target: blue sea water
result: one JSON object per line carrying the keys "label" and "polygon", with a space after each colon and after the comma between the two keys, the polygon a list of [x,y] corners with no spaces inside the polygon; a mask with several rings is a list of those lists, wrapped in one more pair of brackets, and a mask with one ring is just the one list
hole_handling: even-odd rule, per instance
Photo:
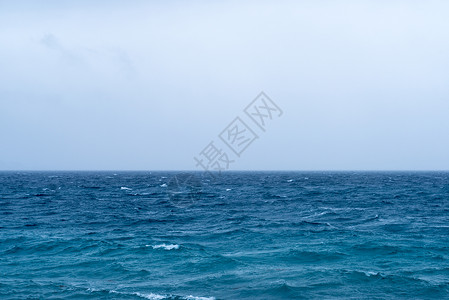
{"label": "blue sea water", "polygon": [[224,173],[211,178],[199,173],[181,174],[170,172],[2,172],[0,176],[0,299],[268,299],[449,299],[449,173],[441,172],[403,173],[397,172],[240,172]]}

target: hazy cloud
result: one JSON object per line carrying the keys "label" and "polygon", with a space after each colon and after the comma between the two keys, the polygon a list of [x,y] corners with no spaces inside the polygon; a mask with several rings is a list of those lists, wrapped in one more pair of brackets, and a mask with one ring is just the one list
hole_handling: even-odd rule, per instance
{"label": "hazy cloud", "polygon": [[193,158],[232,121],[262,89],[284,110],[285,114],[250,146],[232,168],[239,169],[449,169],[447,130],[449,126],[449,36],[448,1],[395,1],[292,1],[162,2],[79,1],[75,2],[49,1],[38,5],[32,1],[0,2],[0,107],[1,169],[12,168],[9,162],[20,162],[23,169],[194,169]]}

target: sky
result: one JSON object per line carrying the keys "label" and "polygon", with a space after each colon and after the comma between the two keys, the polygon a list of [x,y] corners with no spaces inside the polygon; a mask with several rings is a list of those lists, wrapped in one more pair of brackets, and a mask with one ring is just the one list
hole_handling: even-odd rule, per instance
{"label": "sky", "polygon": [[[449,170],[449,1],[359,1],[78,1],[0,1],[0,170],[201,170],[193,158],[202,156],[210,142],[233,162],[225,167],[234,170]],[[238,157],[219,136],[237,116],[258,136]],[[243,111],[262,91],[283,111],[266,120],[265,132]]]}

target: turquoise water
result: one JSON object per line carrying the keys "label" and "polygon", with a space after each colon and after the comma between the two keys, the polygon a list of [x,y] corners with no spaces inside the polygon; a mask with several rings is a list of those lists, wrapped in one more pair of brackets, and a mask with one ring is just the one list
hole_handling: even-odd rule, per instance
{"label": "turquoise water", "polygon": [[449,298],[449,173],[440,172],[420,173],[289,172],[245,172],[225,173],[215,178],[204,177],[201,173],[185,174],[165,172],[2,172],[0,179],[0,299],[297,299],[436,299]]}

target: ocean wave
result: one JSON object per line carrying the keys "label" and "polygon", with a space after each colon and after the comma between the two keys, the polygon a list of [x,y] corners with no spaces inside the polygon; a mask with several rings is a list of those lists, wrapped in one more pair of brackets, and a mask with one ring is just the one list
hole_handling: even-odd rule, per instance
{"label": "ocean wave", "polygon": [[362,252],[367,253],[373,255],[389,255],[401,253],[407,253],[411,252],[411,250],[402,246],[398,245],[385,244],[381,243],[371,242],[365,242],[367,243],[357,244],[352,246],[352,250],[356,251],[357,252]]}
{"label": "ocean wave", "polygon": [[185,299],[188,300],[215,300],[215,298],[213,297],[203,297],[188,295],[190,296],[186,296]]}
{"label": "ocean wave", "polygon": [[132,294],[145,299],[154,300],[170,300],[174,299],[185,300],[215,300],[215,298],[214,297],[210,297],[192,296],[193,295],[185,296],[166,295],[162,295],[151,293],[147,294],[143,293],[132,293]]}
{"label": "ocean wave", "polygon": [[330,224],[326,222],[327,223],[318,222],[308,221],[304,220],[298,223],[294,223],[296,224],[303,225],[312,225],[327,226],[331,226]]}
{"label": "ocean wave", "polygon": [[[91,175],[84,173],[62,174],[61,179],[48,181],[46,173],[12,178],[0,177],[0,299],[19,299],[31,295],[36,298],[58,297],[76,299],[124,299],[191,300],[228,299],[345,299],[352,298],[363,299],[376,297],[384,299],[449,299],[449,257],[448,253],[449,173],[440,180],[426,179],[420,183],[421,175],[393,175],[399,179],[388,185],[385,175],[357,175],[335,174],[333,178],[325,174],[295,175],[229,173],[203,184],[202,193],[198,193],[192,206],[188,210],[178,206],[190,193],[167,195],[168,180],[158,181],[162,175],[120,173],[117,178],[104,179],[105,173]],[[405,200],[394,200],[394,195],[407,195]],[[314,197],[307,191],[323,193]],[[311,176],[308,182],[303,180],[303,176]],[[427,193],[418,196],[420,189]],[[160,187],[166,181],[167,188]]]}
{"label": "ocean wave", "polygon": [[161,248],[165,250],[175,250],[179,249],[180,246],[176,244],[167,244],[163,243],[163,244],[156,245],[150,246],[152,245],[146,245],[147,247],[151,246],[154,249],[161,249]]}
{"label": "ocean wave", "polygon": [[305,289],[302,287],[292,285],[288,283],[283,280],[279,280],[278,282],[272,283],[269,287],[265,287],[260,289],[259,293],[266,296],[260,299],[298,299],[296,298],[304,299],[304,293]]}
{"label": "ocean wave", "polygon": [[87,189],[92,189],[97,190],[102,188],[99,186],[86,186],[82,185],[79,187]]}
{"label": "ocean wave", "polygon": [[129,295],[133,295],[142,298],[150,300],[203,300],[215,300],[215,297],[210,297],[196,296],[190,295],[186,296],[182,296],[169,294],[162,295],[162,294],[151,293],[133,292],[130,293],[126,292],[121,292],[114,290],[112,290],[108,292],[112,294]]}
{"label": "ocean wave", "polygon": [[330,261],[340,260],[346,257],[348,255],[343,253],[334,251],[306,251],[298,249],[292,249],[288,251],[287,255],[284,255],[284,258],[290,261],[305,263]]}
{"label": "ocean wave", "polygon": [[425,286],[434,286],[431,282],[425,279],[417,278],[415,274],[411,276],[402,275],[396,274],[385,274],[378,272],[373,271],[355,270],[341,270],[341,274],[346,277],[350,278],[351,280],[358,281],[374,280],[376,281],[380,279],[385,281],[399,283],[405,287],[409,285],[420,286],[424,287]]}
{"label": "ocean wave", "polygon": [[162,295],[151,293],[147,294],[143,293],[139,293],[137,292],[132,294],[135,295],[139,297],[151,300],[162,300],[167,298],[167,297]]}

